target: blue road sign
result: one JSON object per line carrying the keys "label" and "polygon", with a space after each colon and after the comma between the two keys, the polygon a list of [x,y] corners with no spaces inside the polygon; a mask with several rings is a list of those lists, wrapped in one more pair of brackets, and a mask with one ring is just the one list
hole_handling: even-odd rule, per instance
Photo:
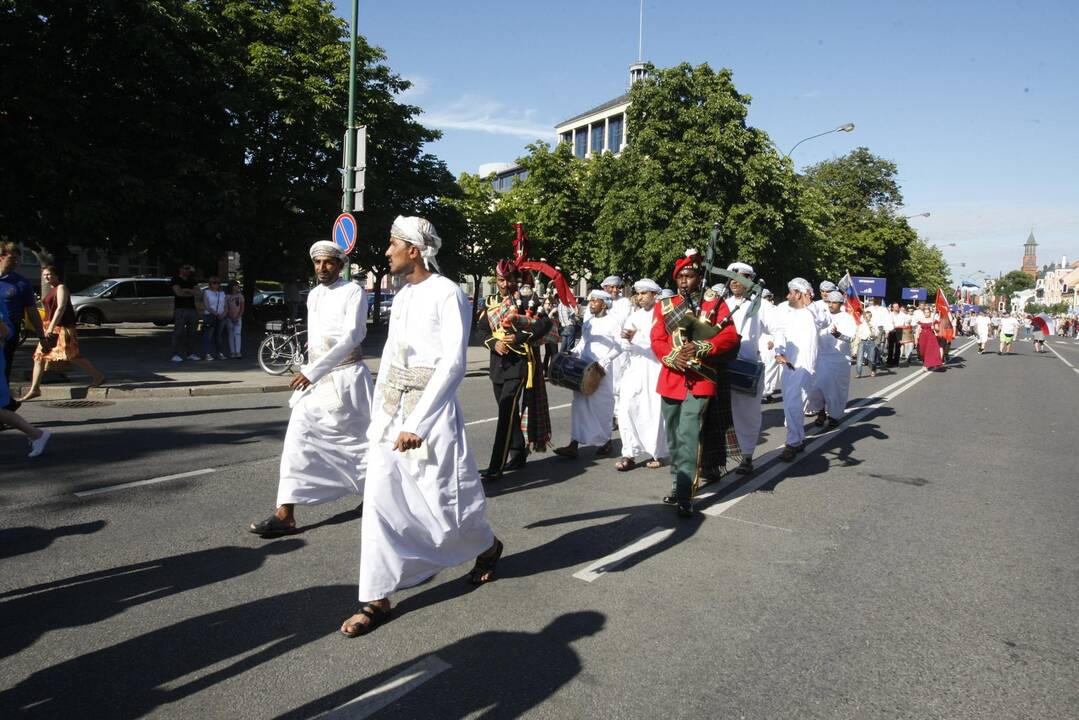
{"label": "blue road sign", "polygon": [[924,288],[903,288],[902,290],[901,299],[906,300],[915,300],[924,302],[927,298],[927,290]]}
{"label": "blue road sign", "polygon": [[886,278],[863,277],[855,276],[850,279],[852,279],[855,290],[859,296],[884,297],[886,293]]}
{"label": "blue road sign", "polygon": [[356,241],[357,224],[353,214],[346,212],[342,212],[336,219],[333,226],[332,237],[332,241],[344,250],[346,254],[351,253],[354,248]]}

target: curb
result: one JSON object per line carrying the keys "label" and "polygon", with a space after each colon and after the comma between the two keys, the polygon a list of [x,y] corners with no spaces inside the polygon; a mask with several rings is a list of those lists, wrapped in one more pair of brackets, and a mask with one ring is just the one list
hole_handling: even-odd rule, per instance
{"label": "curb", "polygon": [[[279,385],[201,386],[191,386],[148,388],[103,387],[97,388],[89,388],[85,386],[43,386],[39,397],[34,399],[44,401],[82,399],[109,399],[116,400],[160,398],[204,397],[283,392],[291,390],[287,384]],[[25,392],[25,388],[13,387],[10,394],[17,396]]]}

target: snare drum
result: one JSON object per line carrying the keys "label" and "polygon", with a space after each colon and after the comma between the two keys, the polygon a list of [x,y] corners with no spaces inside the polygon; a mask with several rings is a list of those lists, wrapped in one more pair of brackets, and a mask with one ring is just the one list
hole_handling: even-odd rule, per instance
{"label": "snare drum", "polygon": [[586,396],[593,394],[598,388],[601,383],[605,373],[598,363],[582,359],[569,354],[559,354],[553,358],[548,373],[547,378],[552,384],[567,388]]}
{"label": "snare drum", "polygon": [[727,376],[732,391],[753,395],[757,394],[764,371],[764,363],[757,361],[753,361],[737,358],[727,362]]}

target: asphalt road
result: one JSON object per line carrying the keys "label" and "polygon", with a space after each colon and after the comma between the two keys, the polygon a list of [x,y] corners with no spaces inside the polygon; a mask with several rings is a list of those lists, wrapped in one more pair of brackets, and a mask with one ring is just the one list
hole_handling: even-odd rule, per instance
{"label": "asphalt road", "polygon": [[[397,618],[368,637],[345,640],[336,628],[355,609],[359,535],[357,502],[300,509],[303,534],[268,543],[242,530],[272,509],[279,451],[287,416],[286,395],[123,402],[90,409],[27,406],[26,417],[57,432],[44,457],[28,461],[23,440],[10,430],[0,434],[0,549],[4,570],[0,577],[0,717],[305,718],[349,704],[334,717],[421,718],[1058,718],[1079,717],[1079,578],[1074,411],[1079,394],[1078,344],[1050,342],[1053,354],[1033,355],[1027,342],[1012,356],[964,354],[943,373],[924,374],[916,367],[852,382],[851,411],[841,429],[819,437],[797,463],[781,468],[771,458],[782,441],[781,407],[768,405],[758,473],[746,483],[711,486],[700,517],[682,521],[658,501],[670,483],[666,469],[620,473],[586,448],[577,462],[542,454],[489,490],[490,520],[507,546],[496,583],[474,590],[463,580],[466,565],[397,595]],[[472,442],[482,467],[491,444],[493,403],[485,377],[471,377],[460,390]],[[206,473],[80,497],[73,494],[198,470]],[[557,442],[568,435],[569,408],[552,410]],[[568,393],[553,389],[551,405],[568,403]],[[631,544],[621,564],[604,558]]]}

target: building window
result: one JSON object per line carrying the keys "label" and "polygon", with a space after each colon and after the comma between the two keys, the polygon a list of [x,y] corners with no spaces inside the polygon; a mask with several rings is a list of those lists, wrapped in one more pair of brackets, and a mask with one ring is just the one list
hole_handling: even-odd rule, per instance
{"label": "building window", "polygon": [[587,142],[588,138],[587,133],[587,127],[577,128],[575,132],[575,145],[574,154],[579,158],[584,158],[587,153]]}
{"label": "building window", "polygon": [[624,117],[620,115],[615,117],[610,118],[608,122],[608,134],[607,147],[611,152],[618,153],[621,149]]}
{"label": "building window", "polygon": [[593,154],[599,154],[603,149],[604,124],[594,124],[591,128],[591,143],[590,147]]}
{"label": "building window", "polygon": [[561,134],[560,138],[560,142],[568,143],[572,144],[573,139],[573,135],[572,131],[568,131]]}

